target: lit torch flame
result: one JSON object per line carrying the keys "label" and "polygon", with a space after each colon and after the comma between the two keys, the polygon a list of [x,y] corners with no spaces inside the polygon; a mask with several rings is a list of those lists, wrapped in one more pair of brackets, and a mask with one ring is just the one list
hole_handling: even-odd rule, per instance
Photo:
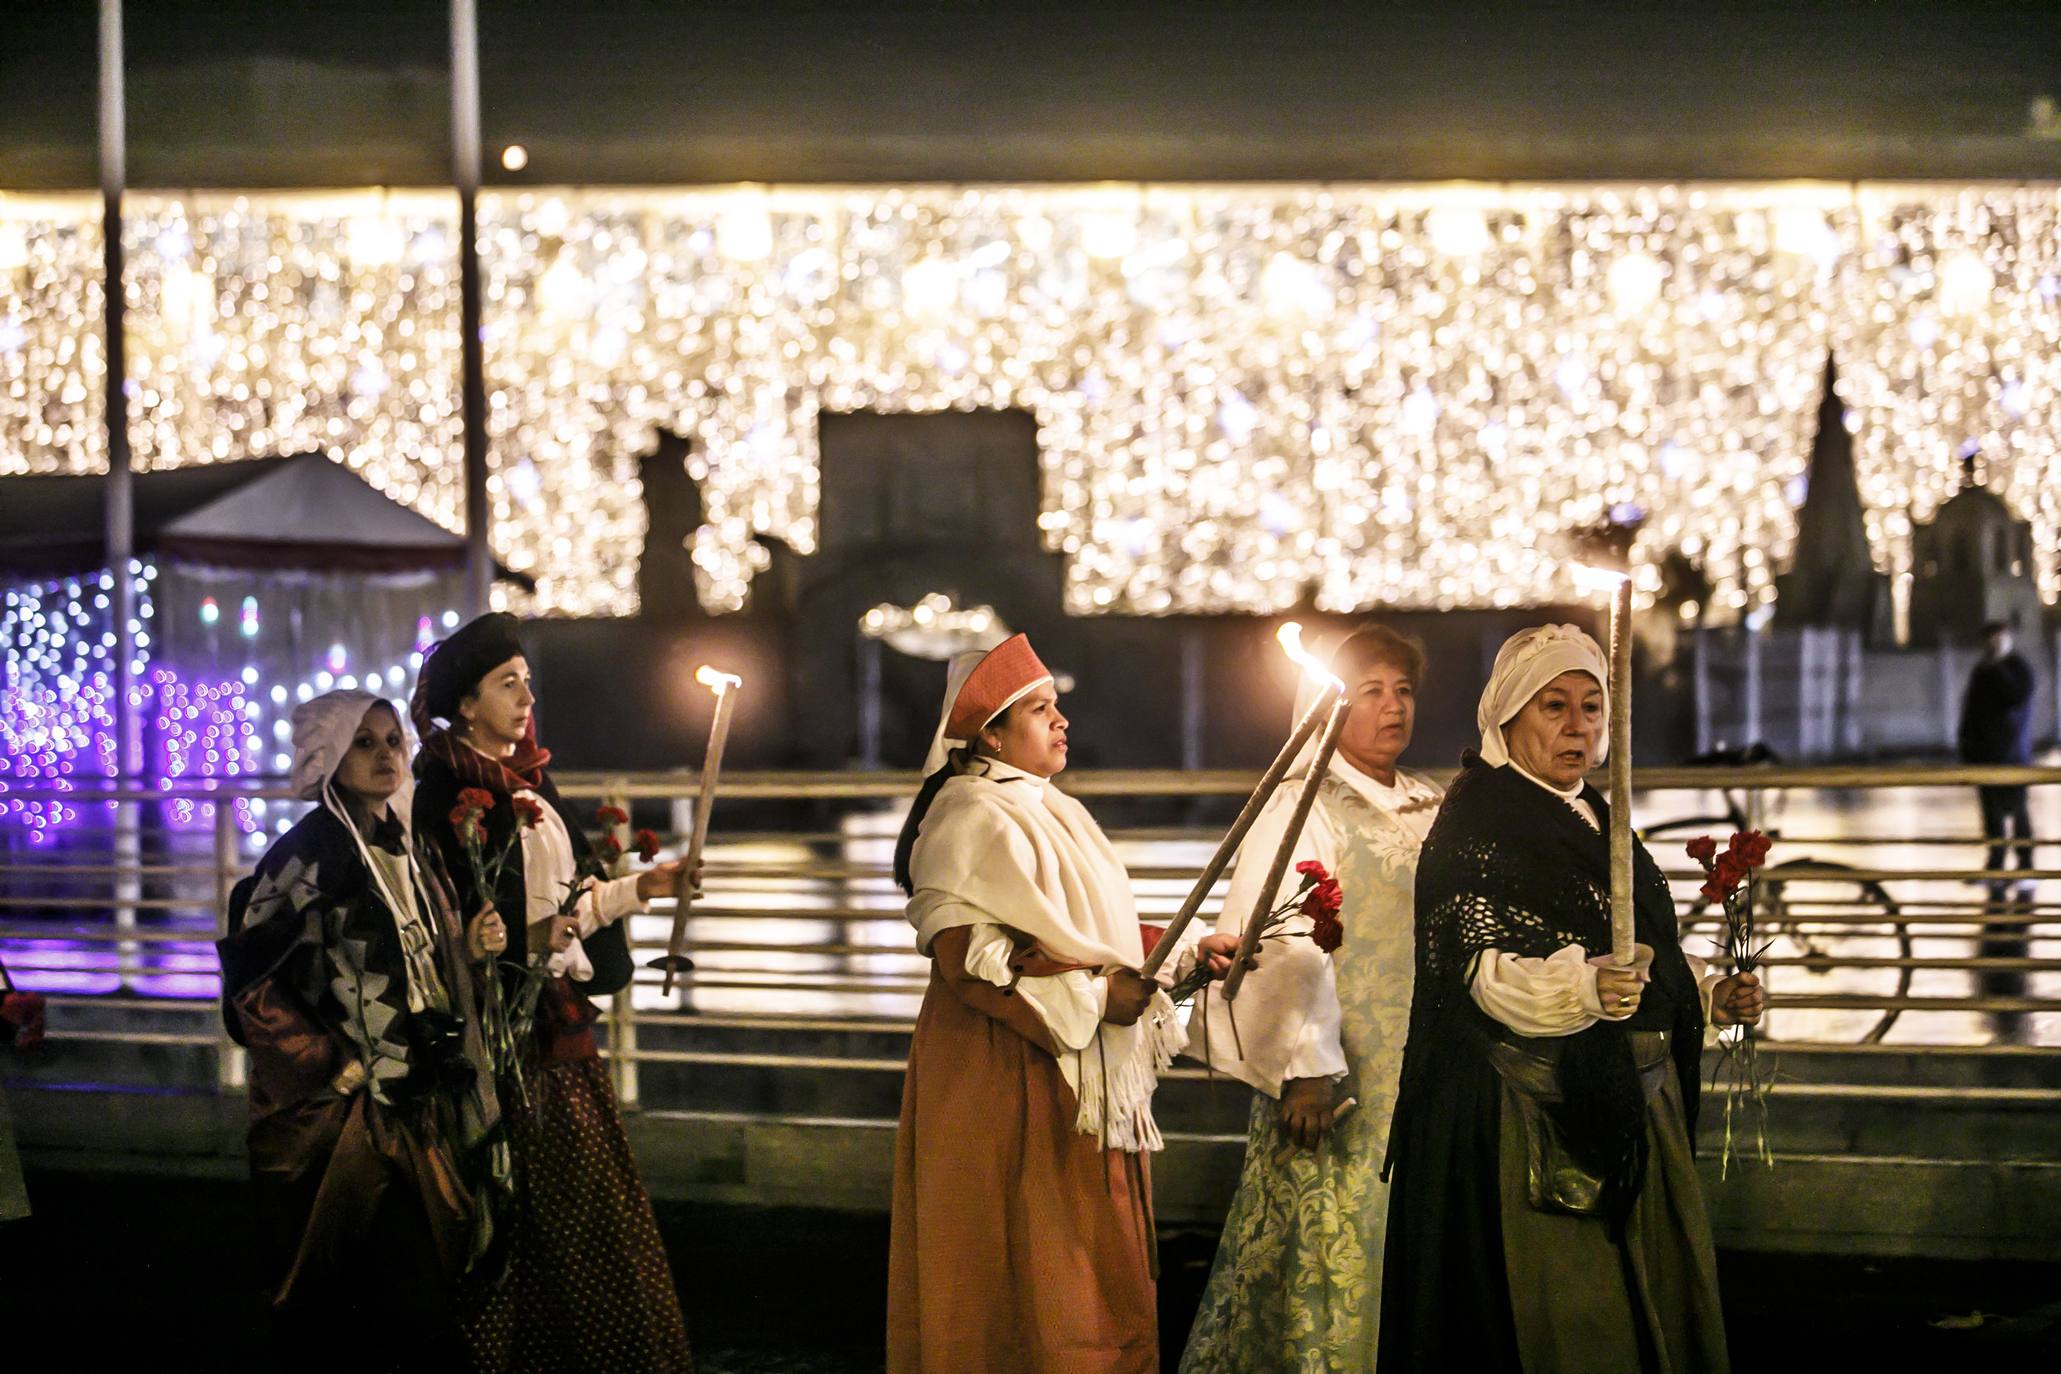
{"label": "lit torch flame", "polygon": [[741,677],[726,673],[705,664],[698,667],[695,673],[696,681],[709,688],[720,698],[730,688],[740,688],[742,684]]}
{"label": "lit torch flame", "polygon": [[1603,596],[1614,595],[1618,586],[1630,576],[1624,570],[1579,563],[1571,564],[1572,575],[1578,589],[1584,594]]}
{"label": "lit torch flame", "polygon": [[1290,621],[1280,626],[1275,636],[1285,652],[1314,681],[1321,686],[1329,686],[1342,693],[1346,685],[1328,670],[1327,666],[1303,648],[1301,641],[1301,627],[1298,622]]}

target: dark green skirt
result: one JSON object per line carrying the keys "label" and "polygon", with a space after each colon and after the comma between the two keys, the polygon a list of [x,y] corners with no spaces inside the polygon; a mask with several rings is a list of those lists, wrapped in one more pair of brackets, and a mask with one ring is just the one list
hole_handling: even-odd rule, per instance
{"label": "dark green skirt", "polygon": [[1526,1374],[1723,1374],[1729,1367],[1711,1231],[1689,1143],[1678,1083],[1670,1071],[1648,1103],[1648,1171],[1620,1253],[1601,1217],[1539,1210],[1531,1204],[1526,1139],[1518,1096],[1503,1085],[1499,1151],[1504,1257],[1518,1344]]}

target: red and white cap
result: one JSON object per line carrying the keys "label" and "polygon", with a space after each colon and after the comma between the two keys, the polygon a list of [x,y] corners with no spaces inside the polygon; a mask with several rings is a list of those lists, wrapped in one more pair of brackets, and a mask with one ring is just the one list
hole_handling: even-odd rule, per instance
{"label": "red and white cap", "polygon": [[924,770],[927,775],[944,765],[950,750],[970,743],[982,728],[1003,711],[1037,687],[1053,682],[1052,674],[1038,658],[1025,635],[1018,632],[989,651],[960,654],[950,664],[942,714]]}

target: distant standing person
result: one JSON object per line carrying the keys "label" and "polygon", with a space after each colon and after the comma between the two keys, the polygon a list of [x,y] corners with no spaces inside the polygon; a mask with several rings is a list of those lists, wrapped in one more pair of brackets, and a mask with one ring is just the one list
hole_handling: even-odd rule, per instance
{"label": "distant standing person", "polygon": [[[2032,760],[2031,725],[2035,682],[2029,662],[2014,650],[2011,626],[2004,620],[1984,624],[1985,654],[1969,676],[1959,731],[1959,752],[1963,762],[1976,765],[2029,764]],[[1986,784],[1977,788],[1985,836],[1992,842],[1986,858],[1991,903],[2004,903],[2010,896],[2008,853],[2013,836],[2020,871],[2034,868],[2027,786]],[[1989,997],[2012,998],[2025,994],[2023,973],[1991,970],[1978,975],[1981,994]],[[2010,958],[2028,952],[2012,931],[1989,931],[1979,947],[1984,958]],[[2026,1023],[2023,1012],[2005,1012],[1993,1018],[2000,1039],[2017,1039]]]}
{"label": "distant standing person", "polygon": [[[2011,626],[2005,621],[1991,621],[1982,628],[1986,639],[1985,654],[1970,675],[1959,730],[1959,748],[1962,761],[1972,765],[2020,765],[2032,763],[2032,712],[2035,681],[2029,662],[2014,650]],[[1992,842],[1985,867],[2001,875],[2008,870],[2006,841],[2015,835],[2019,869],[2031,869],[2034,861],[2026,785],[1986,785],[1978,787],[1984,833]],[[1999,876],[1992,890],[2001,897],[2005,881]]]}

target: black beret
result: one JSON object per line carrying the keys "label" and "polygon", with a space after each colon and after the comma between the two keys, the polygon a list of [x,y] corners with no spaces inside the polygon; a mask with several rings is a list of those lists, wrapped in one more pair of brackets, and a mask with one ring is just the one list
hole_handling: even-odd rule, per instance
{"label": "black beret", "polygon": [[457,719],[459,703],[497,666],[525,652],[518,635],[519,621],[511,613],[497,612],[477,617],[431,648],[421,668],[421,698],[429,716],[449,721]]}

